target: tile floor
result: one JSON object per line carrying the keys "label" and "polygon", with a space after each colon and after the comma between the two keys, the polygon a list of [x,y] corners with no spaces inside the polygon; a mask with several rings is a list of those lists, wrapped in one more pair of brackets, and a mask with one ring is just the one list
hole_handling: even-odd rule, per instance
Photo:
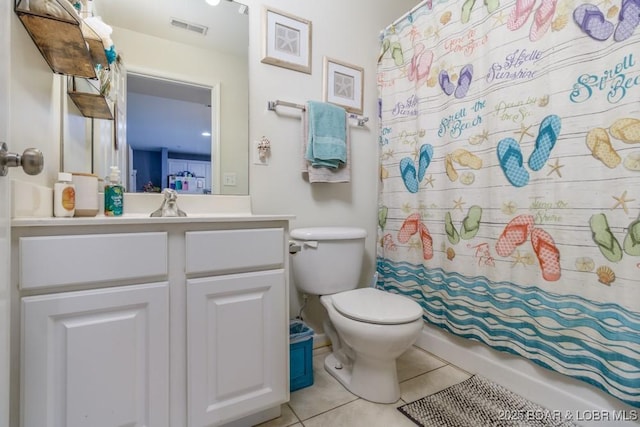
{"label": "tile floor", "polygon": [[314,350],[313,356],[314,384],[309,387],[292,392],[288,404],[283,405],[281,417],[259,425],[262,427],[316,427],[320,426],[337,427],[415,427],[415,424],[399,412],[396,408],[425,396],[432,394],[469,378],[470,374],[416,347],[412,347],[399,358],[397,365],[401,395],[400,400],[392,404],[376,404],[357,397],[348,391],[323,368],[324,359],[329,351],[329,346]]}

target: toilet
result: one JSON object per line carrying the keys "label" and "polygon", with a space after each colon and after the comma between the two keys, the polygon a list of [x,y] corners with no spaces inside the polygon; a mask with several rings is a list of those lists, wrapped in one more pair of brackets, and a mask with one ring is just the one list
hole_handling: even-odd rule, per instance
{"label": "toilet", "polygon": [[292,253],[291,264],[294,282],[299,291],[307,294],[320,296],[321,304],[327,309],[328,317],[323,326],[332,344],[332,353],[327,356],[324,363],[325,369],[353,394],[375,403],[393,403],[399,399],[400,393],[395,360],[416,341],[423,325],[421,306],[412,299],[373,288],[357,288],[364,254],[364,244],[367,233],[365,229],[350,227],[313,227],[295,229],[290,232],[292,243],[301,249],[296,253]]}

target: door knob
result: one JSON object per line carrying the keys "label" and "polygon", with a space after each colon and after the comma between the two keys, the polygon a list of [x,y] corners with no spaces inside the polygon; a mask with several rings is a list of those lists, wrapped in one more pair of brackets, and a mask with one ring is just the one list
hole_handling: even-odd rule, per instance
{"label": "door knob", "polygon": [[8,167],[13,167],[22,166],[26,174],[33,175],[37,175],[42,171],[44,164],[44,156],[40,150],[33,148],[27,148],[22,155],[8,152],[6,143],[2,142],[0,145],[0,176],[6,176],[8,172]]}

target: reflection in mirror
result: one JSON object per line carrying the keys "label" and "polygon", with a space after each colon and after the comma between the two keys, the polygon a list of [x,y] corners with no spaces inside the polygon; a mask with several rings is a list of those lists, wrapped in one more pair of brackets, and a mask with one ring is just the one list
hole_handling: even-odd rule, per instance
{"label": "reflection in mirror", "polygon": [[218,116],[213,98],[216,89],[129,72],[127,76],[127,140],[129,147],[129,192],[159,192],[165,188],[171,188],[179,193],[202,194],[211,194],[213,186],[212,160],[217,157],[216,142],[212,136]]}
{"label": "reflection in mirror", "polygon": [[[112,39],[128,73],[133,75],[134,80],[128,80],[127,85],[136,85],[135,77],[154,76],[166,83],[186,82],[193,86],[209,89],[209,118],[219,117],[218,129],[212,121],[211,136],[207,145],[215,149],[209,156],[212,186],[203,184],[202,193],[209,189],[214,194],[248,194],[249,143],[248,138],[248,10],[242,4],[231,0],[226,0],[214,7],[203,1],[178,2],[170,0],[93,0],[95,13],[113,28]],[[148,126],[162,127],[166,123],[160,112],[154,117],[145,119],[147,129],[137,131],[132,117],[137,113],[129,111],[138,103],[136,96],[166,98],[158,93],[147,92],[128,98],[134,93],[127,87],[126,124],[126,140],[119,139],[118,152],[113,152],[113,132],[109,124],[100,123],[93,127],[93,162],[96,166],[94,172],[103,177],[111,163],[119,164],[122,170],[134,169],[136,173],[136,184],[129,175],[128,190],[140,191],[151,180],[151,188],[168,186],[169,164],[166,173],[161,171],[160,177],[151,179],[151,172],[142,171],[141,160],[134,166],[135,156],[137,142],[136,132],[151,134]],[[144,138],[157,145],[154,150],[167,151],[166,159],[184,157],[186,138],[173,130],[163,131],[163,136],[174,135],[173,142],[184,147],[160,146],[159,137]],[[194,125],[193,133],[203,141],[201,125]],[[199,161],[200,157],[191,157],[183,160]],[[171,102],[186,101],[169,97]],[[207,155],[196,151],[201,156]]]}

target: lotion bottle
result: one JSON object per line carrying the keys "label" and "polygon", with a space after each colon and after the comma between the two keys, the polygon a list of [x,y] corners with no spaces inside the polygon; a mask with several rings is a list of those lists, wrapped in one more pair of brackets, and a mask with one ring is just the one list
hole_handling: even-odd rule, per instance
{"label": "lotion bottle", "polygon": [[105,198],[104,211],[105,216],[120,216],[123,214],[124,188],[120,183],[120,172],[118,166],[111,166],[108,181],[105,185],[104,194]]}
{"label": "lotion bottle", "polygon": [[59,172],[58,175],[58,180],[54,185],[54,217],[73,217],[75,213],[75,187],[72,181],[72,173]]}

